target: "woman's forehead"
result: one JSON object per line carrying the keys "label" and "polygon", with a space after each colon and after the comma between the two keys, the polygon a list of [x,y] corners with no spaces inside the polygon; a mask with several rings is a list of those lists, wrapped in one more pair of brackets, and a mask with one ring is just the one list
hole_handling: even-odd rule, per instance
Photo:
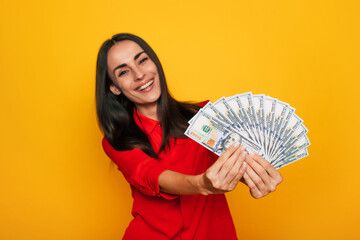
{"label": "woman's forehead", "polygon": [[130,40],[124,40],[114,44],[110,49],[108,53],[108,57],[107,58],[109,67],[114,64],[125,64],[128,62],[133,61],[135,56],[139,53],[143,51],[143,49],[136,43]]}

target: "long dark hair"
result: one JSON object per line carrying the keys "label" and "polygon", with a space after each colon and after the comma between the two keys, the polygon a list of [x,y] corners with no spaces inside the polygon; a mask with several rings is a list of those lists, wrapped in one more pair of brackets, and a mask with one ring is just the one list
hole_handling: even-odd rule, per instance
{"label": "long dark hair", "polygon": [[[188,124],[187,122],[199,109],[198,105],[176,101],[170,94],[167,87],[165,76],[162,66],[156,54],[150,46],[141,38],[132,34],[127,33],[115,34],[111,39],[105,41],[102,45],[98,54],[96,72],[96,103],[98,122],[106,138],[114,149],[121,151],[126,150],[131,150],[138,147],[151,157],[158,158],[158,154],[166,148],[166,146],[170,146],[170,136],[177,138],[184,138],[184,132]],[[157,67],[160,81],[161,93],[160,97],[157,102],[157,110],[160,123],[163,129],[163,137],[159,152],[157,154],[153,149],[147,136],[138,126],[135,122],[133,116],[135,105],[124,94],[116,95],[110,91],[110,87],[113,83],[107,71],[107,58],[110,48],[118,42],[124,40],[130,40],[138,44],[147,54]]]}

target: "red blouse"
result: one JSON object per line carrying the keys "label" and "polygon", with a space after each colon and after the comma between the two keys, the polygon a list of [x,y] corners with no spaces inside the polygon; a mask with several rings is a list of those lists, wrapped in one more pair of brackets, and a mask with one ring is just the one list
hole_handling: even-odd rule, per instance
{"label": "red blouse", "polygon": [[[158,240],[165,239],[181,239],[185,240],[192,239],[220,240],[237,239],[235,229],[227,203],[226,199],[224,194],[202,195],[181,195],[179,196],[160,192],[158,181],[159,175],[165,170],[172,170],[181,173],[191,175],[195,175],[203,173],[219,157],[189,138],[180,139],[176,139],[176,143],[171,142],[170,148],[167,148],[159,154],[160,160],[152,158],[139,149],[135,149],[127,151],[117,151],[110,145],[108,141],[104,138],[102,142],[104,150],[106,153],[115,163],[126,179],[130,184],[134,201],[132,211],[134,218],[130,223],[126,231],[123,239],[139,240],[150,239]],[[162,136],[162,129],[159,122],[146,117],[135,111],[134,112],[134,118],[139,127],[147,134],[153,147],[156,152],[160,147]]]}

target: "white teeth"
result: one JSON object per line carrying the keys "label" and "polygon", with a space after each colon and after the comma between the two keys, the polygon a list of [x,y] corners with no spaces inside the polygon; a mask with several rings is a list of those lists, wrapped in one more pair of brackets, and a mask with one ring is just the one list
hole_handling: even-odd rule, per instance
{"label": "white teeth", "polygon": [[139,88],[138,90],[141,91],[145,89],[151,85],[154,81],[155,80],[152,80],[150,81]]}

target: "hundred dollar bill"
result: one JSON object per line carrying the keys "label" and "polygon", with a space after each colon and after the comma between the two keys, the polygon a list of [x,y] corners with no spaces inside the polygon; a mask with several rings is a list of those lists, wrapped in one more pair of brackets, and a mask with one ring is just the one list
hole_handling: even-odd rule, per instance
{"label": "hundred dollar bill", "polygon": [[[229,105],[238,116],[241,121],[241,125],[244,127],[251,137],[253,139],[256,141],[255,132],[254,134],[253,129],[251,126],[251,122],[248,116],[245,108],[238,95],[237,95],[230,97],[226,98],[226,102],[227,101]],[[251,94],[251,92],[247,93],[244,94]]]}
{"label": "hundred dollar bill", "polygon": [[279,130],[275,137],[274,143],[272,148],[270,151],[270,157],[273,156],[275,149],[277,149],[279,142],[281,142],[283,138],[285,132],[287,128],[290,121],[289,121],[292,117],[295,111],[295,108],[288,106],[285,111],[287,112],[283,115],[285,116],[280,126],[279,125]]}
{"label": "hundred dollar bill", "polygon": [[238,132],[247,137],[248,139],[249,137],[249,136],[245,130],[239,125],[235,122],[235,123],[224,114],[219,109],[215,107],[213,103],[209,102],[202,108],[202,110],[205,114],[206,113],[212,117],[220,120],[231,127],[232,131]]}
{"label": "hundred dollar bill", "polygon": [[231,125],[227,124],[216,118],[211,116],[204,111],[200,110],[195,118],[189,126],[185,132],[185,135],[192,139],[211,151],[220,156],[226,149],[232,145],[232,143],[237,142],[245,146],[248,150],[257,152],[258,154],[263,156],[263,152],[261,146],[258,145],[239,133],[233,131]]}
{"label": "hundred dollar bill", "polygon": [[302,123],[287,140],[280,146],[279,150],[272,160],[273,162],[273,159],[278,159],[281,155],[282,153],[286,153],[298,140],[304,136],[305,136],[308,131],[308,130]]}
{"label": "hundred dollar bill", "polygon": [[[308,131],[303,124],[303,120],[295,114],[295,109],[288,104],[268,96],[261,94],[253,95],[249,92],[226,98],[223,97],[214,103],[208,102],[193,118],[189,120],[189,126],[185,134],[210,150],[220,155],[226,146],[235,141],[239,141],[246,142],[250,145],[249,150],[257,152],[267,160],[274,166],[283,166],[303,155],[310,142],[306,135]],[[211,137],[204,135],[203,129],[212,133]],[[207,121],[209,123],[198,126],[199,122]],[[260,149],[260,153],[255,149]],[[210,127],[208,129],[205,125]]]}
{"label": "hundred dollar bill", "polygon": [[279,151],[281,151],[284,146],[284,142],[285,144],[289,138],[293,135],[295,131],[303,122],[303,120],[294,113],[292,113],[291,116],[285,124],[286,126],[283,131],[281,129],[280,131],[280,135],[278,139],[278,141],[274,149],[270,154],[270,158],[273,159],[275,155],[276,156]]}
{"label": "hundred dollar bill", "polygon": [[234,126],[235,128],[235,124],[233,124],[234,122],[224,114],[223,113],[223,112],[216,108],[214,104],[210,102],[208,102],[201,110],[206,113],[213,117],[217,118],[223,122]]}
{"label": "hundred dollar bill", "polygon": [[250,128],[257,143],[261,145],[261,140],[260,142],[259,134],[256,128],[257,125],[256,116],[253,106],[252,99],[252,93],[250,92],[246,93],[236,95],[238,100],[240,101],[245,111]]}
{"label": "hundred dollar bill", "polygon": [[260,126],[259,120],[258,120],[254,105],[253,100],[253,96],[251,95],[246,98],[248,98],[249,106],[249,115],[252,120],[254,123],[255,131],[257,135],[258,139],[258,143],[261,144],[262,144],[261,138],[260,135],[261,135]]}
{"label": "hundred dollar bill", "polygon": [[[195,118],[196,120],[197,115],[199,112],[199,110],[188,122],[190,125],[192,123]],[[211,101],[208,101],[208,102],[204,107],[208,104],[210,103],[211,105]]]}
{"label": "hundred dollar bill", "polygon": [[289,106],[290,105],[281,101],[277,100],[276,103],[274,115],[274,124],[273,122],[274,128],[273,134],[270,137],[269,151],[269,155],[271,153],[275,143],[277,137],[278,139],[279,135],[280,128],[285,117],[285,114]]}
{"label": "hundred dollar bill", "polygon": [[276,165],[278,162],[282,161],[287,158],[301,150],[310,146],[310,142],[307,136],[305,135],[304,135],[297,140],[294,145],[293,145],[289,148],[281,152],[276,159],[272,160],[271,163],[272,165]]}
{"label": "hundred dollar bill", "polygon": [[227,102],[225,97],[222,97],[217,101],[213,103],[213,107],[214,107],[224,116],[231,122],[234,124],[237,129],[247,137],[254,141],[256,141],[250,134],[244,123],[231,107],[228,102]]}
{"label": "hundred dollar bill", "polygon": [[282,161],[273,166],[277,169],[278,169],[289,164],[294,162],[309,155],[308,152],[309,151],[305,148],[299,151],[295,154],[287,158]]}
{"label": "hundred dollar bill", "polygon": [[259,125],[258,126],[259,136],[261,144],[264,148],[264,130],[265,122],[264,103],[264,99],[265,95],[263,94],[259,94],[255,95],[252,95],[253,100],[253,104],[257,120]]}
{"label": "hundred dollar bill", "polygon": [[274,132],[274,126],[275,112],[275,108],[277,101],[278,100],[271,97],[267,96],[266,96],[264,100],[264,109],[265,119],[264,136],[265,146],[264,150],[266,154],[266,155],[270,156],[269,149],[270,144],[272,136]]}

